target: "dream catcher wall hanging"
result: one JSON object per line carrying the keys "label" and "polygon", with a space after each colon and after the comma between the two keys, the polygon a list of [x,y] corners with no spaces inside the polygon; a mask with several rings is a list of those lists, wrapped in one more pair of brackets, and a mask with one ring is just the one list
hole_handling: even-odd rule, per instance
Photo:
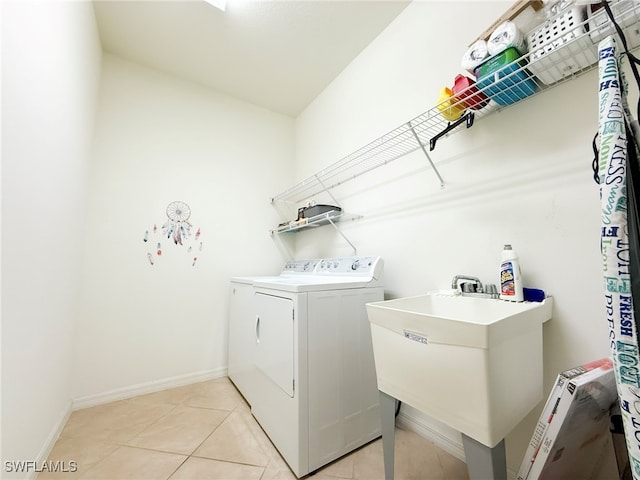
{"label": "dream catcher wall hanging", "polygon": [[[184,247],[194,267],[198,259],[197,254],[192,255],[197,248],[197,252],[202,251],[201,231],[199,227],[192,236],[192,231],[193,227],[189,220],[191,216],[191,209],[187,203],[180,201],[174,201],[169,203],[166,209],[167,220],[161,225],[161,233],[158,233],[157,224],[154,224],[151,231],[154,238],[150,238],[149,230],[146,229],[143,240],[147,244],[150,240],[157,245],[154,253],[147,251],[147,257],[149,262],[152,266],[163,254],[162,245],[165,240],[174,245]],[[163,240],[159,241],[158,236]]]}

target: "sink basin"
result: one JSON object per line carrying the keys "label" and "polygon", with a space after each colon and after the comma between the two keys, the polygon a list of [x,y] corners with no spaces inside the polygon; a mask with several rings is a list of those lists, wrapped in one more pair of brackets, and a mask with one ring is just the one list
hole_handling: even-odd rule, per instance
{"label": "sink basin", "polygon": [[380,390],[448,425],[492,449],[543,399],[542,351],[542,324],[551,318],[552,299],[548,298],[541,302],[508,302],[499,300],[438,293],[428,294],[372,303],[366,305],[371,330],[378,386]]}

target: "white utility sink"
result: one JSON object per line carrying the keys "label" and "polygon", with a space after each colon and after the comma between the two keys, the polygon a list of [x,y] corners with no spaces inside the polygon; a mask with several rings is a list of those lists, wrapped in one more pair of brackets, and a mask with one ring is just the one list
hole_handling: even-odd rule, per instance
{"label": "white utility sink", "polygon": [[542,324],[551,318],[552,299],[548,298],[541,302],[508,302],[500,300],[439,293],[430,294],[371,303],[366,306],[371,329],[378,385],[379,390],[423,412],[491,448],[495,446],[542,400],[543,391]]}

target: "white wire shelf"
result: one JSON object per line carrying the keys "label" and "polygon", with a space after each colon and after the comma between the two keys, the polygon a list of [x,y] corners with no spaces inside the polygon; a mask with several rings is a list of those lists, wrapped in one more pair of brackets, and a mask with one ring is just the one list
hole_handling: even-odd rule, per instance
{"label": "white wire shelf", "polygon": [[[529,52],[503,67],[477,79],[477,83],[457,93],[454,99],[440,103],[421,114],[272,198],[272,202],[303,203],[322,192],[328,191],[367,172],[400,158],[419,149],[423,150],[443,186],[444,182],[430,158],[427,150],[433,150],[440,138],[472,126],[480,119],[577,77],[597,66],[599,40],[611,34],[617,34],[603,7],[591,15],[586,14],[592,6],[572,6],[566,8],[529,33]],[[640,3],[630,0],[622,0],[610,5],[616,20],[623,30],[630,49],[640,46]],[[464,110],[462,117],[452,122],[445,119],[440,111],[447,107]],[[483,108],[475,109],[486,98],[490,99]],[[586,18],[582,17],[581,8]]]}
{"label": "white wire shelf", "polygon": [[280,225],[278,228],[271,231],[272,234],[291,233],[306,229],[319,227],[328,224],[346,220],[355,220],[363,217],[361,215],[351,214],[347,214],[333,210],[308,218],[303,219],[300,221],[293,221]]}

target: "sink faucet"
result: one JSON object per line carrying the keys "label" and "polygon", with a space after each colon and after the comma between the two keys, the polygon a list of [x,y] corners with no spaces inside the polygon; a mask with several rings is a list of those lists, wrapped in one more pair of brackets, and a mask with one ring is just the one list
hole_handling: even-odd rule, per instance
{"label": "sink faucet", "polygon": [[483,292],[483,286],[479,278],[465,275],[455,275],[452,281],[452,289],[456,290],[459,288],[459,284],[460,280],[465,280],[473,282],[477,285],[476,291],[480,293]]}
{"label": "sink faucet", "polygon": [[[497,287],[493,284],[483,285],[479,278],[465,275],[455,275],[452,281],[452,289],[459,290],[463,296],[470,296],[484,298],[491,298],[495,299],[499,298],[499,293]],[[467,282],[475,283],[475,290],[468,288]],[[462,285],[459,284],[461,280],[468,281],[462,283]]]}

